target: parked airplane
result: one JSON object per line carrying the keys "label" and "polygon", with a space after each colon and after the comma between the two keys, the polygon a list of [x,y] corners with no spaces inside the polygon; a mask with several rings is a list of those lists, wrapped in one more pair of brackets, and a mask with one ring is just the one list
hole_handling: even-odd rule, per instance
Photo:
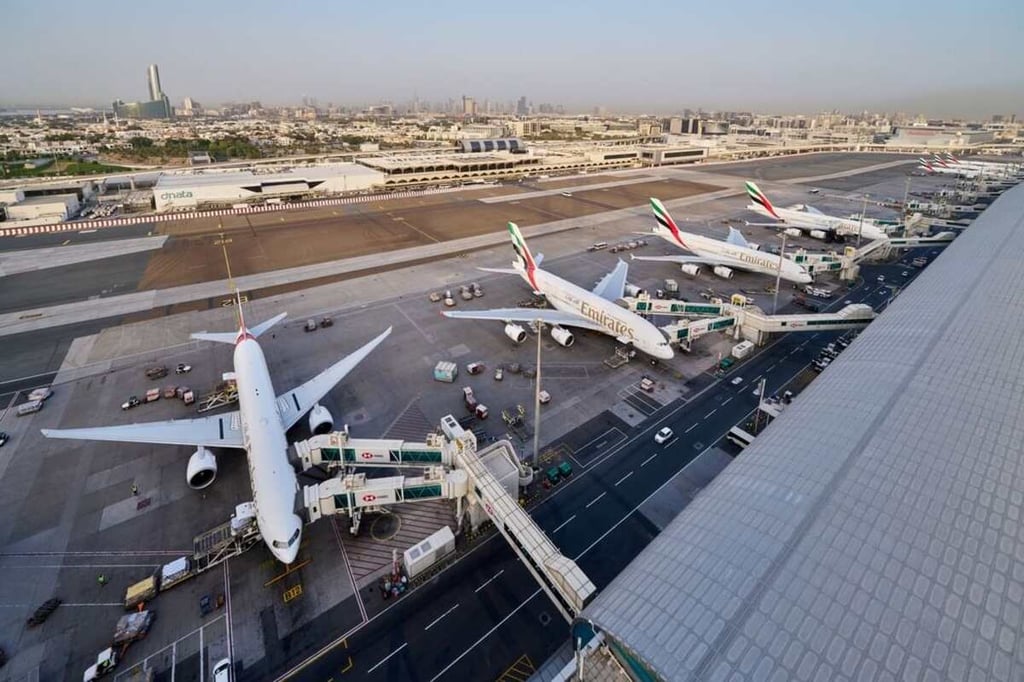
{"label": "parked airplane", "polygon": [[535,292],[543,295],[556,310],[511,308],[476,311],[443,312],[445,316],[457,319],[480,319],[501,321],[505,323],[504,333],[516,343],[522,343],[527,337],[526,330],[516,322],[532,323],[536,321],[551,325],[551,338],[564,347],[570,347],[574,342],[574,335],[564,327],[575,327],[601,332],[658,359],[670,359],[675,355],[666,335],[644,318],[618,305],[616,301],[623,297],[628,270],[627,264],[620,260],[614,270],[601,279],[591,292],[538,268],[543,258],[542,253],[534,260],[516,224],[509,222],[508,229],[516,255],[512,269],[492,268],[479,268],[484,271],[521,275]]}
{"label": "parked airplane", "polygon": [[778,255],[759,251],[751,247],[739,231],[731,227],[726,242],[690,233],[680,231],[663,204],[658,199],[650,198],[652,209],[659,225],[653,230],[653,234],[696,255],[693,256],[632,257],[637,260],[680,263],[684,273],[693,276],[699,274],[700,265],[710,265],[714,274],[727,279],[733,277],[733,268],[774,276],[781,274],[782,279],[798,283],[808,283],[812,281],[811,275],[801,266],[793,261]]}
{"label": "parked airplane", "polygon": [[[785,226],[801,230],[816,238],[825,238],[829,232],[845,236],[854,236],[859,233],[863,239],[872,240],[885,238],[887,234],[883,228],[869,219],[841,218],[827,215],[809,205],[800,204],[785,208],[776,208],[754,182],[747,181],[745,185],[747,193],[753,203],[748,205],[747,209],[767,217],[773,218]],[[779,223],[751,223],[747,225],[777,226]]]}
{"label": "parked airplane", "polygon": [[951,175],[966,178],[983,178],[996,176],[995,172],[984,169],[973,167],[956,166],[946,163],[933,162],[923,158],[919,158],[919,168],[930,174],[947,175]]}
{"label": "parked airplane", "polygon": [[333,417],[318,402],[390,334],[391,328],[300,386],[276,396],[263,352],[256,339],[285,317],[285,312],[250,329],[245,324],[239,295],[236,289],[239,323],[238,333],[194,333],[191,338],[234,345],[233,365],[238,392],[239,410],[208,417],[90,428],[41,430],[45,437],[54,438],[197,446],[187,465],[187,483],[194,489],[203,489],[213,482],[217,473],[216,457],[206,448],[215,447],[242,449],[247,452],[251,485],[258,527],[265,543],[273,555],[285,564],[293,563],[299,550],[302,522],[294,510],[298,485],[295,472],[288,461],[286,431],[308,412],[311,431],[322,433],[333,429]]}
{"label": "parked airplane", "polygon": [[961,168],[974,169],[980,169],[999,177],[1008,176],[1016,176],[1020,174],[1020,165],[1015,163],[991,162],[969,159],[958,158],[948,153],[941,156],[937,154],[934,155],[935,162],[944,167],[957,169]]}

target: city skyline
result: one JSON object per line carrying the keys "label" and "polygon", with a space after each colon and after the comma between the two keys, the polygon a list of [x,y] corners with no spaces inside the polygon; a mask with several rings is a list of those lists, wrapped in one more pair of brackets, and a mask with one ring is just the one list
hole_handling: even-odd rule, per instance
{"label": "city skyline", "polygon": [[[727,15],[709,6],[686,8],[659,2],[644,12],[626,16],[609,4],[588,5],[585,10],[527,2],[512,8],[468,8],[445,2],[422,8],[415,4],[391,3],[386,16],[372,7],[338,8],[306,4],[284,7],[260,0],[243,11],[184,2],[172,12],[118,2],[100,11],[64,1],[30,3],[16,0],[7,13],[12,31],[0,50],[4,63],[19,65],[0,74],[0,107],[50,105],[107,107],[115,99],[133,101],[145,97],[147,64],[159,64],[165,91],[175,105],[187,97],[205,103],[258,100],[269,105],[295,105],[304,97],[346,106],[419,100],[434,102],[472,97],[479,111],[484,100],[510,102],[524,95],[532,102],[562,103],[568,113],[588,113],[600,105],[612,113],[675,114],[683,108],[791,113],[822,111],[911,111],[938,117],[984,118],[997,113],[1024,113],[1024,46],[1015,38],[1024,10],[1016,5],[989,1],[967,7],[939,2],[912,2],[896,8],[874,0],[860,4],[856,12],[804,3],[782,9],[744,1]],[[948,28],[966,23],[985,27],[985,37],[956,37]],[[81,69],[82,53],[86,48],[96,68]],[[33,41],[46,34],[45,53]]]}

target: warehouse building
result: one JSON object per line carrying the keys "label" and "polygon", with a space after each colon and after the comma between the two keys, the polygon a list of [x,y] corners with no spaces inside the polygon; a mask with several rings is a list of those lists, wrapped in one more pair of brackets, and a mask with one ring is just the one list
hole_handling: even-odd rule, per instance
{"label": "warehouse building", "polygon": [[941,149],[970,147],[995,141],[995,132],[990,130],[966,129],[954,129],[941,127],[921,126],[899,127],[895,135],[886,142],[887,147],[922,149],[937,148]]}
{"label": "warehouse building", "polygon": [[241,203],[262,204],[269,200],[278,201],[299,200],[368,190],[384,184],[384,172],[357,164],[333,164],[329,165],[290,168],[274,171],[261,170],[257,173],[250,170],[215,171],[211,170],[192,173],[164,174],[160,176],[153,191],[155,208],[159,211],[190,210],[206,207],[230,206]]}

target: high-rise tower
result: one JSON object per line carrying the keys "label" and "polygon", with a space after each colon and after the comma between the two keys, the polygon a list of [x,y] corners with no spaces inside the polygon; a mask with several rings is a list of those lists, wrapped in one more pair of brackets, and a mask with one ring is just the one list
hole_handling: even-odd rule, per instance
{"label": "high-rise tower", "polygon": [[150,97],[150,101],[157,101],[162,99],[163,95],[160,82],[158,67],[155,63],[148,66],[148,82]]}

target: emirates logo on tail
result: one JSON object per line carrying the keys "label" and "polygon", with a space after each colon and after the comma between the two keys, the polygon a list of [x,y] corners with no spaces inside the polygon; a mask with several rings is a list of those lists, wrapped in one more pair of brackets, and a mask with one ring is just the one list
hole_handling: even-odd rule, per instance
{"label": "emirates logo on tail", "polygon": [[752,201],[761,206],[772,216],[778,220],[783,220],[776,212],[772,204],[754,182],[746,181],[745,186],[748,195]]}
{"label": "emirates logo on tail", "polygon": [[508,227],[514,249],[522,264],[528,280],[536,292],[540,290],[535,279],[536,264],[520,232],[518,227],[515,223],[509,222]]}

